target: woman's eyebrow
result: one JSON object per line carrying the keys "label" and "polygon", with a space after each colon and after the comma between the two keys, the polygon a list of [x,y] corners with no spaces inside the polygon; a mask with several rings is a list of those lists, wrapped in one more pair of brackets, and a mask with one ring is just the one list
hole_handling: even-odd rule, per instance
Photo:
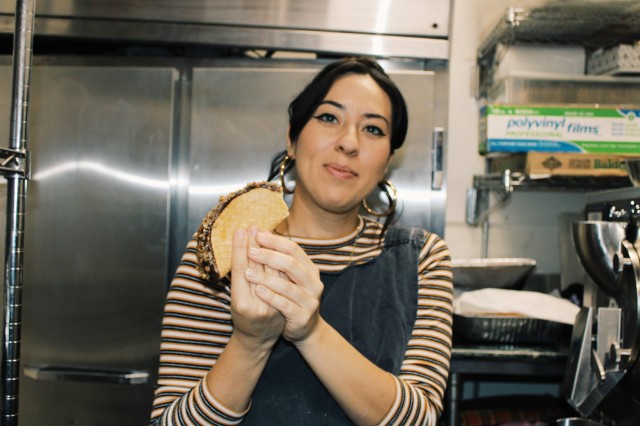
{"label": "woman's eyebrow", "polygon": [[[366,113],[364,116],[367,118],[375,118],[380,119],[386,122],[387,125],[390,125],[389,121],[385,116],[375,113]],[[344,111],[344,106],[340,103],[336,101],[330,100],[323,100],[319,105],[327,104],[335,106],[336,108],[343,109]]]}
{"label": "woman's eyebrow", "polygon": [[330,100],[324,100],[318,105],[328,104],[332,105],[340,109],[344,109],[344,106],[338,102]]}
{"label": "woman's eyebrow", "polygon": [[366,119],[367,118],[374,118],[383,120],[389,127],[390,125],[389,120],[384,116],[379,114],[373,113],[369,113],[365,114]]}

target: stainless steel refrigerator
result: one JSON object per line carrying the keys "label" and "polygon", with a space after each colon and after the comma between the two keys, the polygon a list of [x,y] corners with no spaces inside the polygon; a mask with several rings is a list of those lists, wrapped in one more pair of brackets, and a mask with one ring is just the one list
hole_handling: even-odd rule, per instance
{"label": "stainless steel refrigerator", "polygon": [[[20,425],[140,425],[148,422],[156,374],[162,311],[166,290],[183,248],[204,215],[217,201],[218,197],[251,181],[265,179],[272,155],[285,147],[288,102],[323,64],[321,60],[294,63],[267,60],[153,61],[127,61],[58,60],[35,62],[31,93],[29,136],[32,164],[27,199],[21,356]],[[406,145],[394,157],[390,177],[399,190],[402,225],[422,226],[443,234],[446,187],[444,166],[446,114],[446,71],[422,71],[389,61],[388,68],[408,99],[411,123]],[[0,135],[8,135],[10,99],[11,66],[0,66]]]}

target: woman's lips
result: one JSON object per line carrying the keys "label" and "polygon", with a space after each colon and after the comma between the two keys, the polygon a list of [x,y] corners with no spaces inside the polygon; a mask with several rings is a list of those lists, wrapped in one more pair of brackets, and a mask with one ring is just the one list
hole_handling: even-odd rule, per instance
{"label": "woman's lips", "polygon": [[346,166],[339,165],[339,164],[330,163],[325,165],[325,169],[327,170],[329,174],[335,177],[346,179],[352,178],[358,176],[356,172]]}

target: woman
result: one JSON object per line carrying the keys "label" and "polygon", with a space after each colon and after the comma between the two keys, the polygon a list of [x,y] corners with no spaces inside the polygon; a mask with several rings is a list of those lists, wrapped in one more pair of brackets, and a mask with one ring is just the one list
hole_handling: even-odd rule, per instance
{"label": "woman", "polygon": [[152,418],[152,424],[257,424],[262,425],[335,424],[437,424],[447,378],[451,348],[452,282],[449,251],[441,238],[424,230],[394,228],[360,215],[362,205],[369,212],[365,197],[377,187],[386,188],[391,184],[383,179],[394,151],[403,144],[407,128],[406,106],[400,92],[378,64],[365,58],[350,58],[327,65],[289,106],[290,123],[286,153],[276,159],[272,173],[285,185],[284,174],[295,161],[295,187],[292,200],[289,217],[271,233],[256,229],[240,230],[233,236],[232,272],[221,289],[199,279],[195,263],[195,241],[190,242],[169,292],[164,316],[159,378]]}

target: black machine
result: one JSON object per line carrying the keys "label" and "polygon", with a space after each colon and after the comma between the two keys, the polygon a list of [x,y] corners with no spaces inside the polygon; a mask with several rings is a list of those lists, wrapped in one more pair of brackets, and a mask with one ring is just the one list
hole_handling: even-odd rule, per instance
{"label": "black machine", "polygon": [[594,283],[584,283],[593,286],[591,290],[600,294],[590,306],[586,303],[577,316],[573,331],[568,364],[563,387],[563,393],[569,403],[586,419],[597,420],[600,424],[623,425],[640,425],[640,367],[638,360],[640,349],[640,241],[638,237],[638,220],[640,216],[640,188],[632,188],[598,192],[587,195],[586,220],[572,223],[574,246],[582,265]]}

